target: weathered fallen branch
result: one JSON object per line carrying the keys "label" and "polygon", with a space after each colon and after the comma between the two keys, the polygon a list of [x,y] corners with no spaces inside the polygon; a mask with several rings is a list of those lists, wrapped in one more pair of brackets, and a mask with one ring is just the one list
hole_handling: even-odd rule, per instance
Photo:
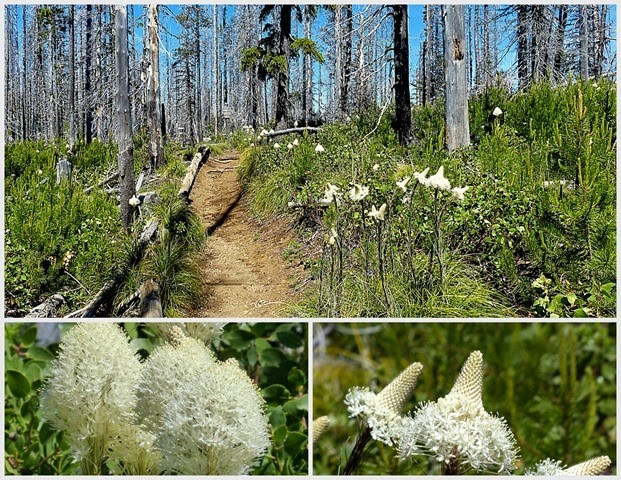
{"label": "weathered fallen branch", "polygon": [[[127,271],[130,267],[126,265],[119,268],[112,279],[107,281],[91,301],[84,307],[67,315],[65,318],[86,317],[90,317],[94,316],[103,304],[109,303],[112,299],[115,290],[123,279]],[[201,146],[191,162],[178,195],[183,198],[187,199],[201,165],[207,160],[210,150],[208,147]],[[135,261],[139,261],[142,257],[146,248],[151,242],[159,226],[159,220],[153,217],[143,230],[137,241],[135,257]],[[161,315],[161,303],[160,305],[160,317]]]}
{"label": "weathered fallen branch", "polygon": [[63,296],[59,294],[54,294],[45,300],[44,302],[30,310],[30,311],[26,316],[26,318],[45,318],[54,317],[56,309],[65,301]]}
{"label": "weathered fallen branch", "polygon": [[84,193],[87,193],[94,189],[94,188],[103,186],[107,184],[118,178],[119,174],[118,171],[108,177],[98,183],[98,184],[90,186],[84,189]]}
{"label": "weathered fallen branch", "polygon": [[178,193],[180,197],[188,198],[190,191],[202,164],[208,159],[210,151],[210,147],[201,146],[188,167],[181,187]]}
{"label": "weathered fallen branch", "polygon": [[158,284],[152,279],[149,279],[140,286],[140,317],[145,318],[162,318],[163,314]]}
{"label": "weathered fallen branch", "polygon": [[306,131],[314,132],[318,132],[322,130],[320,127],[294,127],[296,128],[291,128],[278,131],[270,132],[262,136],[273,137],[290,133],[300,133]]}

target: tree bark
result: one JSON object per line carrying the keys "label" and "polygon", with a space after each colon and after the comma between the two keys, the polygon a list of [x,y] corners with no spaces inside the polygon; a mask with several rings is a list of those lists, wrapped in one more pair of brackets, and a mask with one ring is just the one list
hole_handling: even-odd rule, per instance
{"label": "tree bark", "polygon": [[148,46],[147,99],[147,126],[150,138],[150,165],[155,168],[162,166],[164,163],[164,154],[161,127],[160,114],[160,84],[159,79],[160,75],[159,60],[158,17],[158,6],[154,4],[148,6],[147,30]]}
{"label": "tree bark", "polygon": [[75,32],[75,24],[74,20],[75,16],[75,5],[70,5],[69,8],[69,56],[69,131],[69,144],[72,149],[76,139],[75,114]]}
{"label": "tree bark", "polygon": [[132,128],[129,92],[129,73],[127,39],[127,6],[117,6],[115,8],[115,42],[117,89],[116,96],[117,124],[116,139],[118,146],[119,186],[121,220],[124,227],[129,230],[133,221],[134,207],[128,202],[135,193],[135,184],[133,168],[133,151]]}
{"label": "tree bark", "polygon": [[277,92],[275,121],[276,125],[288,125],[289,121],[289,62],[291,51],[291,33],[292,5],[281,5],[280,17],[279,50],[279,55],[283,57],[285,66],[283,70],[278,73],[277,82]]}
{"label": "tree bark", "polygon": [[464,33],[464,5],[445,5],[443,10],[445,64],[445,77],[446,81],[445,94],[446,135],[447,147],[450,152],[456,148],[469,144],[468,102],[467,98],[466,55]]}
{"label": "tree bark", "polygon": [[392,5],[393,11],[394,27],[393,31],[394,51],[395,80],[394,84],[395,94],[396,112],[393,127],[398,136],[401,145],[406,145],[410,142],[411,136],[411,111],[409,77],[409,56],[408,33],[408,5]]}
{"label": "tree bark", "polygon": [[527,61],[528,57],[528,41],[526,32],[527,28],[528,5],[517,5],[517,40],[518,44],[517,51],[518,73],[518,83],[520,90],[528,86],[530,82],[528,76],[528,65]]}

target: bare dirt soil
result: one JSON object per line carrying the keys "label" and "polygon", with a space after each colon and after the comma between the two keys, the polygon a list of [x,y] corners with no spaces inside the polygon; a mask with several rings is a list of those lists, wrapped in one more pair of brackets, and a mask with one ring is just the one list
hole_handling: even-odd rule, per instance
{"label": "bare dirt soil", "polygon": [[236,170],[239,160],[239,153],[230,152],[208,160],[199,173],[190,196],[192,207],[202,220],[209,233],[205,248],[198,257],[202,273],[203,293],[203,304],[193,312],[188,313],[193,317],[226,317],[230,318],[249,317],[276,317],[286,315],[285,308],[299,300],[299,294],[294,287],[301,277],[301,265],[293,266],[282,255],[290,248],[295,236],[291,223],[282,218],[260,221],[251,215],[247,199],[242,194]]}

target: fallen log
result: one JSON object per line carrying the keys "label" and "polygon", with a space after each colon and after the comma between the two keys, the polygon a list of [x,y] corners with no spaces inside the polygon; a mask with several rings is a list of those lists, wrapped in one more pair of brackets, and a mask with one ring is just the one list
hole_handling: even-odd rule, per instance
{"label": "fallen log", "polygon": [[140,317],[145,318],[162,318],[163,314],[158,284],[152,279],[149,279],[140,286]]}
{"label": "fallen log", "polygon": [[296,128],[291,128],[278,131],[270,132],[263,136],[269,137],[273,137],[290,133],[300,133],[305,131],[314,132],[318,132],[323,129],[319,127],[294,127]]}
{"label": "fallen log", "polygon": [[187,169],[182,185],[178,193],[179,196],[187,199],[193,184],[200,169],[203,164],[208,159],[210,152],[210,147],[201,146],[195,155]]}
{"label": "fallen log", "polygon": [[54,317],[56,309],[65,301],[63,296],[59,294],[54,294],[48,298],[41,304],[31,309],[29,313],[26,316],[26,318],[47,318]]}
{"label": "fallen log", "polygon": [[84,193],[87,193],[94,189],[94,188],[103,186],[112,181],[118,178],[119,174],[118,171],[108,177],[98,183],[98,184],[90,186],[84,189]]}

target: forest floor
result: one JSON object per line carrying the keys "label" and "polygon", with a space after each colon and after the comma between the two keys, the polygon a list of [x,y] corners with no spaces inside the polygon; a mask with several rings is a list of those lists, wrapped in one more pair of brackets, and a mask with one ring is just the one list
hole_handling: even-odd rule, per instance
{"label": "forest floor", "polygon": [[218,157],[209,158],[199,173],[190,196],[192,207],[199,216],[209,235],[205,247],[198,257],[202,281],[202,304],[195,310],[187,313],[192,317],[276,317],[285,315],[284,309],[297,301],[299,294],[295,288],[301,277],[300,266],[291,265],[285,258],[287,250],[295,239],[295,233],[290,223],[282,218],[259,220],[251,215],[248,199],[243,194],[236,170],[240,155],[236,152],[227,152]]}

